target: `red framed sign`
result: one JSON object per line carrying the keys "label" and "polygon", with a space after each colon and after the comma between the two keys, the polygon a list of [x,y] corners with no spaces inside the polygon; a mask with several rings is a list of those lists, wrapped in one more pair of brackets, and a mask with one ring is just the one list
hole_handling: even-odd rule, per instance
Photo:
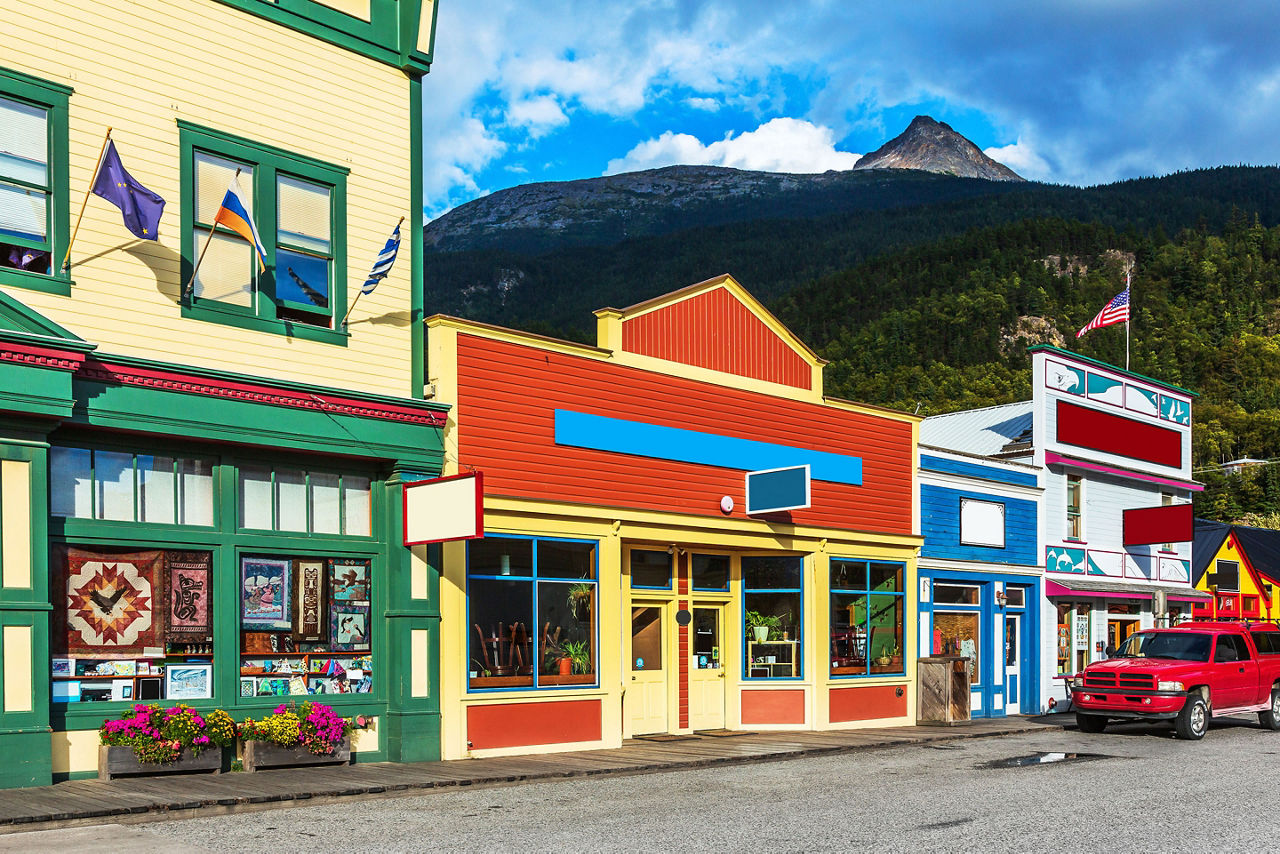
{"label": "red framed sign", "polygon": [[409,546],[456,540],[483,538],[484,532],[483,473],[476,472],[406,483],[403,490],[404,545]]}

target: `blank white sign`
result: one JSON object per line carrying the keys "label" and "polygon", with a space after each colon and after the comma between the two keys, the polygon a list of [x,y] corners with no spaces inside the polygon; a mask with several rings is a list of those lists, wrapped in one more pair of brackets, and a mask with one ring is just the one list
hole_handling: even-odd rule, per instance
{"label": "blank white sign", "polygon": [[960,514],[960,543],[1003,548],[1005,545],[1005,506],[1001,503],[967,499],[961,499]]}
{"label": "blank white sign", "polygon": [[483,537],[483,479],[480,472],[429,480],[407,483],[404,488],[404,545],[412,545]]}

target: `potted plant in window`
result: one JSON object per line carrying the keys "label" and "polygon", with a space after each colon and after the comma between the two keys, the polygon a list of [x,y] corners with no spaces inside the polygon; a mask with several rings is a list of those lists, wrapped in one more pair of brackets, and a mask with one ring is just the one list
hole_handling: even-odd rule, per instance
{"label": "potted plant in window", "polygon": [[901,669],[902,663],[901,648],[899,644],[895,644],[890,652],[890,665],[897,669]]}
{"label": "potted plant in window", "polygon": [[567,595],[567,607],[570,614],[579,622],[588,622],[590,618],[591,604],[594,591],[594,585],[587,583],[575,583],[569,587]]}
{"label": "potted plant in window", "polygon": [[781,622],[780,617],[773,615],[764,615],[756,611],[746,611],[746,627],[753,633],[756,643],[765,643],[775,634],[780,632]]}
{"label": "potted plant in window", "polygon": [[589,645],[585,639],[580,641],[565,641],[561,644],[563,652],[571,660],[571,669],[574,674],[585,675],[591,671],[591,661]]}

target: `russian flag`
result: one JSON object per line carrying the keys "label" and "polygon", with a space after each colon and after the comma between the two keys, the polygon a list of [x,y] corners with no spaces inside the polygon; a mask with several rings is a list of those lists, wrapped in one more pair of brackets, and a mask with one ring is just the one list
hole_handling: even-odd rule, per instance
{"label": "russian flag", "polygon": [[214,218],[214,223],[222,225],[233,231],[252,244],[257,255],[260,271],[266,270],[265,251],[249,210],[244,201],[244,194],[239,184],[238,175],[233,178],[230,186]]}

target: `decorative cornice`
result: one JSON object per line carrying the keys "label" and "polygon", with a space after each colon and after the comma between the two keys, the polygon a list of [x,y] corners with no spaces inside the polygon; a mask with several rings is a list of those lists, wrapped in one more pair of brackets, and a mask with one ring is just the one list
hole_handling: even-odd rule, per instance
{"label": "decorative cornice", "polygon": [[83,353],[46,347],[41,347],[7,342],[0,345],[0,360],[37,367],[68,371],[76,371],[86,359]]}
{"label": "decorative cornice", "polygon": [[412,406],[361,400],[325,392],[313,393],[262,384],[223,380],[93,359],[84,362],[76,372],[77,379],[143,387],[166,391],[199,395],[343,415],[441,427],[446,423],[446,413]]}

